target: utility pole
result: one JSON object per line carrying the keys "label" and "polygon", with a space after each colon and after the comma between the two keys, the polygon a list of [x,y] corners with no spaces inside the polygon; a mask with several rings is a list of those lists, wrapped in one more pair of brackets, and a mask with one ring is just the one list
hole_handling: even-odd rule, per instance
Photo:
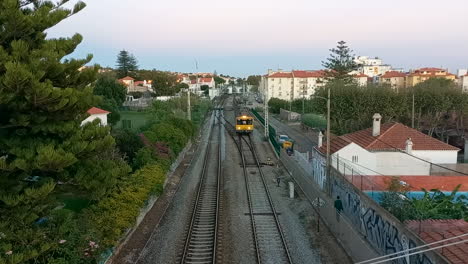
{"label": "utility pole", "polygon": [[305,99],[305,88],[303,85],[302,98],[303,96],[302,100],[303,98],[302,103],[302,115],[306,114],[305,113],[305,104],[304,106],[305,102],[304,103]]}
{"label": "utility pole", "polygon": [[269,138],[269,118],[268,101],[268,86],[265,87],[264,100],[264,111],[265,127],[264,132],[265,130],[265,139],[268,140]]}
{"label": "utility pole", "polygon": [[328,183],[328,189],[330,196],[331,194],[331,170],[330,165],[331,167],[330,160],[330,142],[331,144],[330,132],[330,88],[328,88],[327,107],[327,136],[326,134],[327,139],[326,158],[326,164]]}
{"label": "utility pole", "polygon": [[187,117],[190,122],[191,119],[191,104],[190,95],[191,91],[190,93],[190,88],[188,88],[187,91],[187,111],[188,117]]}
{"label": "utility pole", "polygon": [[415,112],[415,97],[413,92],[412,99],[412,126],[413,130],[415,126],[414,124]]}

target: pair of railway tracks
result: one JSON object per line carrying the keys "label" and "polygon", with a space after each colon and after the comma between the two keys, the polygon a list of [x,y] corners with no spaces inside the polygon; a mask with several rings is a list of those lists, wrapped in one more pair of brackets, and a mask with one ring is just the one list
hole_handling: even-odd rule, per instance
{"label": "pair of railway tracks", "polygon": [[229,134],[234,141],[241,157],[241,162],[246,188],[253,240],[255,249],[255,255],[257,263],[292,263],[292,261],[279,220],[269,189],[266,183],[265,176],[262,170],[260,161],[250,134],[244,135],[237,135],[237,140],[234,126],[227,120],[225,120],[225,125]]}
{"label": "pair of railway tracks", "polygon": [[[193,209],[189,226],[180,263],[216,263],[217,255],[219,222],[220,212],[220,198],[222,174],[221,157],[221,119],[216,116],[222,116],[222,110],[214,110],[215,117],[210,131],[209,140],[203,162],[201,176],[196,195],[195,203]],[[217,160],[217,162],[212,161]]]}
{"label": "pair of railway tracks", "polygon": [[[221,126],[224,125],[229,135],[233,138],[242,160],[242,167],[248,199],[248,204],[256,263],[292,263],[275,207],[270,194],[253,141],[249,135],[244,136],[240,135],[236,136],[234,126],[224,119],[222,110],[218,109],[214,111],[215,118],[209,136],[210,141],[207,147],[204,158],[200,181],[198,187],[195,201],[180,263],[217,263],[220,214],[220,206],[222,170],[221,161]],[[254,165],[254,170],[250,165]]]}

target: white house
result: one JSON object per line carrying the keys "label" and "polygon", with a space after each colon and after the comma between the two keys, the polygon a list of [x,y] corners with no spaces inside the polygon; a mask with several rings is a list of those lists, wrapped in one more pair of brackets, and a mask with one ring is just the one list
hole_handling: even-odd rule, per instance
{"label": "white house", "polygon": [[201,88],[202,86],[206,85],[210,88],[209,89],[215,88],[215,82],[213,77],[202,77],[190,81],[189,88],[192,92],[202,93]]}
{"label": "white house", "polygon": [[151,80],[135,81],[135,79],[131,77],[127,76],[125,77],[118,80],[118,81],[127,87],[127,93],[134,92],[142,92],[153,91],[152,86],[152,82]]}
{"label": "white house", "polygon": [[468,92],[468,70],[466,69],[459,69],[457,75],[458,79],[458,83],[463,92]]}
{"label": "white house", "polygon": [[89,122],[91,122],[99,118],[102,126],[107,126],[107,116],[110,112],[107,111],[96,107],[91,107],[87,112],[89,115],[86,119],[82,121],[81,126]]}
{"label": "white house", "polygon": [[[345,135],[331,138],[330,151],[332,162],[332,166],[343,172],[343,168],[339,168],[340,161],[350,166],[356,171],[363,175],[430,175],[431,163],[440,164],[453,164],[457,163],[457,152],[461,150],[406,126],[400,123],[393,122],[387,123],[381,125],[381,117],[378,113],[373,116],[373,127]],[[321,139],[319,139],[319,146],[314,149],[313,156],[315,160],[314,169],[319,168],[318,164],[325,164],[326,144],[321,144]]]}

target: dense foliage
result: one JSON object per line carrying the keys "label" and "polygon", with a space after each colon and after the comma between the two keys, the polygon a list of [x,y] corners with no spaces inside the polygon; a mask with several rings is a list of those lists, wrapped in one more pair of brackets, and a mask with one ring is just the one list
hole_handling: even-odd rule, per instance
{"label": "dense foliage", "polygon": [[[411,126],[412,110],[412,98],[415,97],[415,128],[426,132],[430,135],[435,135],[440,139],[444,141],[448,127],[462,127],[462,117],[468,106],[468,94],[462,92],[453,82],[443,79],[430,79],[411,88],[398,92],[386,86],[369,85],[364,87],[354,84],[344,84],[339,82],[331,83],[324,87],[317,90],[316,95],[327,97],[327,88],[331,88],[331,126],[333,131],[338,134],[343,134],[370,127],[372,123],[372,114],[381,113],[384,122],[396,121]],[[326,101],[319,98],[315,98],[305,104],[312,104],[313,112],[326,115]]]}
{"label": "dense foliage", "polygon": [[67,18],[81,11],[85,5],[81,2],[77,3],[72,10],[62,7],[67,2],[5,0],[0,2],[0,113],[0,198],[0,263],[52,263],[57,259],[63,238],[71,233],[70,224],[73,214],[62,210],[63,203],[59,198],[66,186],[69,193],[76,195],[83,193],[92,200],[96,201],[113,192],[117,183],[128,175],[129,167],[114,151],[114,140],[109,133],[109,128],[100,126],[97,121],[82,126],[81,121],[86,118],[86,111],[99,102],[99,98],[93,94],[92,85],[96,78],[98,67],[78,70],[92,59],[92,55],[80,60],[63,58],[73,52],[83,39],[78,33],[71,38],[47,39],[45,31]]}
{"label": "dense foliage", "polygon": [[408,186],[401,183],[398,177],[394,177],[389,183],[387,191],[383,193],[381,200],[381,205],[401,221],[408,220],[442,219],[463,219],[468,220],[468,208],[465,203],[467,198],[463,195],[457,196],[457,193],[461,185],[457,186],[451,193],[447,195],[436,188],[429,191],[422,189],[424,193],[423,198],[410,198],[408,194],[409,190]]}

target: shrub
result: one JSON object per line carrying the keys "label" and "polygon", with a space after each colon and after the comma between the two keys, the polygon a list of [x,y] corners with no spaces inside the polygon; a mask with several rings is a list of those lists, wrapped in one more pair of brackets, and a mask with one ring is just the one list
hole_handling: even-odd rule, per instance
{"label": "shrub", "polygon": [[158,165],[150,165],[140,169],[122,183],[118,191],[103,199],[89,209],[87,209],[86,216],[93,224],[92,230],[100,240],[100,248],[106,248],[114,246],[122,236],[127,229],[133,226],[140,211],[151,194],[160,195],[162,191],[165,178],[165,171]]}

